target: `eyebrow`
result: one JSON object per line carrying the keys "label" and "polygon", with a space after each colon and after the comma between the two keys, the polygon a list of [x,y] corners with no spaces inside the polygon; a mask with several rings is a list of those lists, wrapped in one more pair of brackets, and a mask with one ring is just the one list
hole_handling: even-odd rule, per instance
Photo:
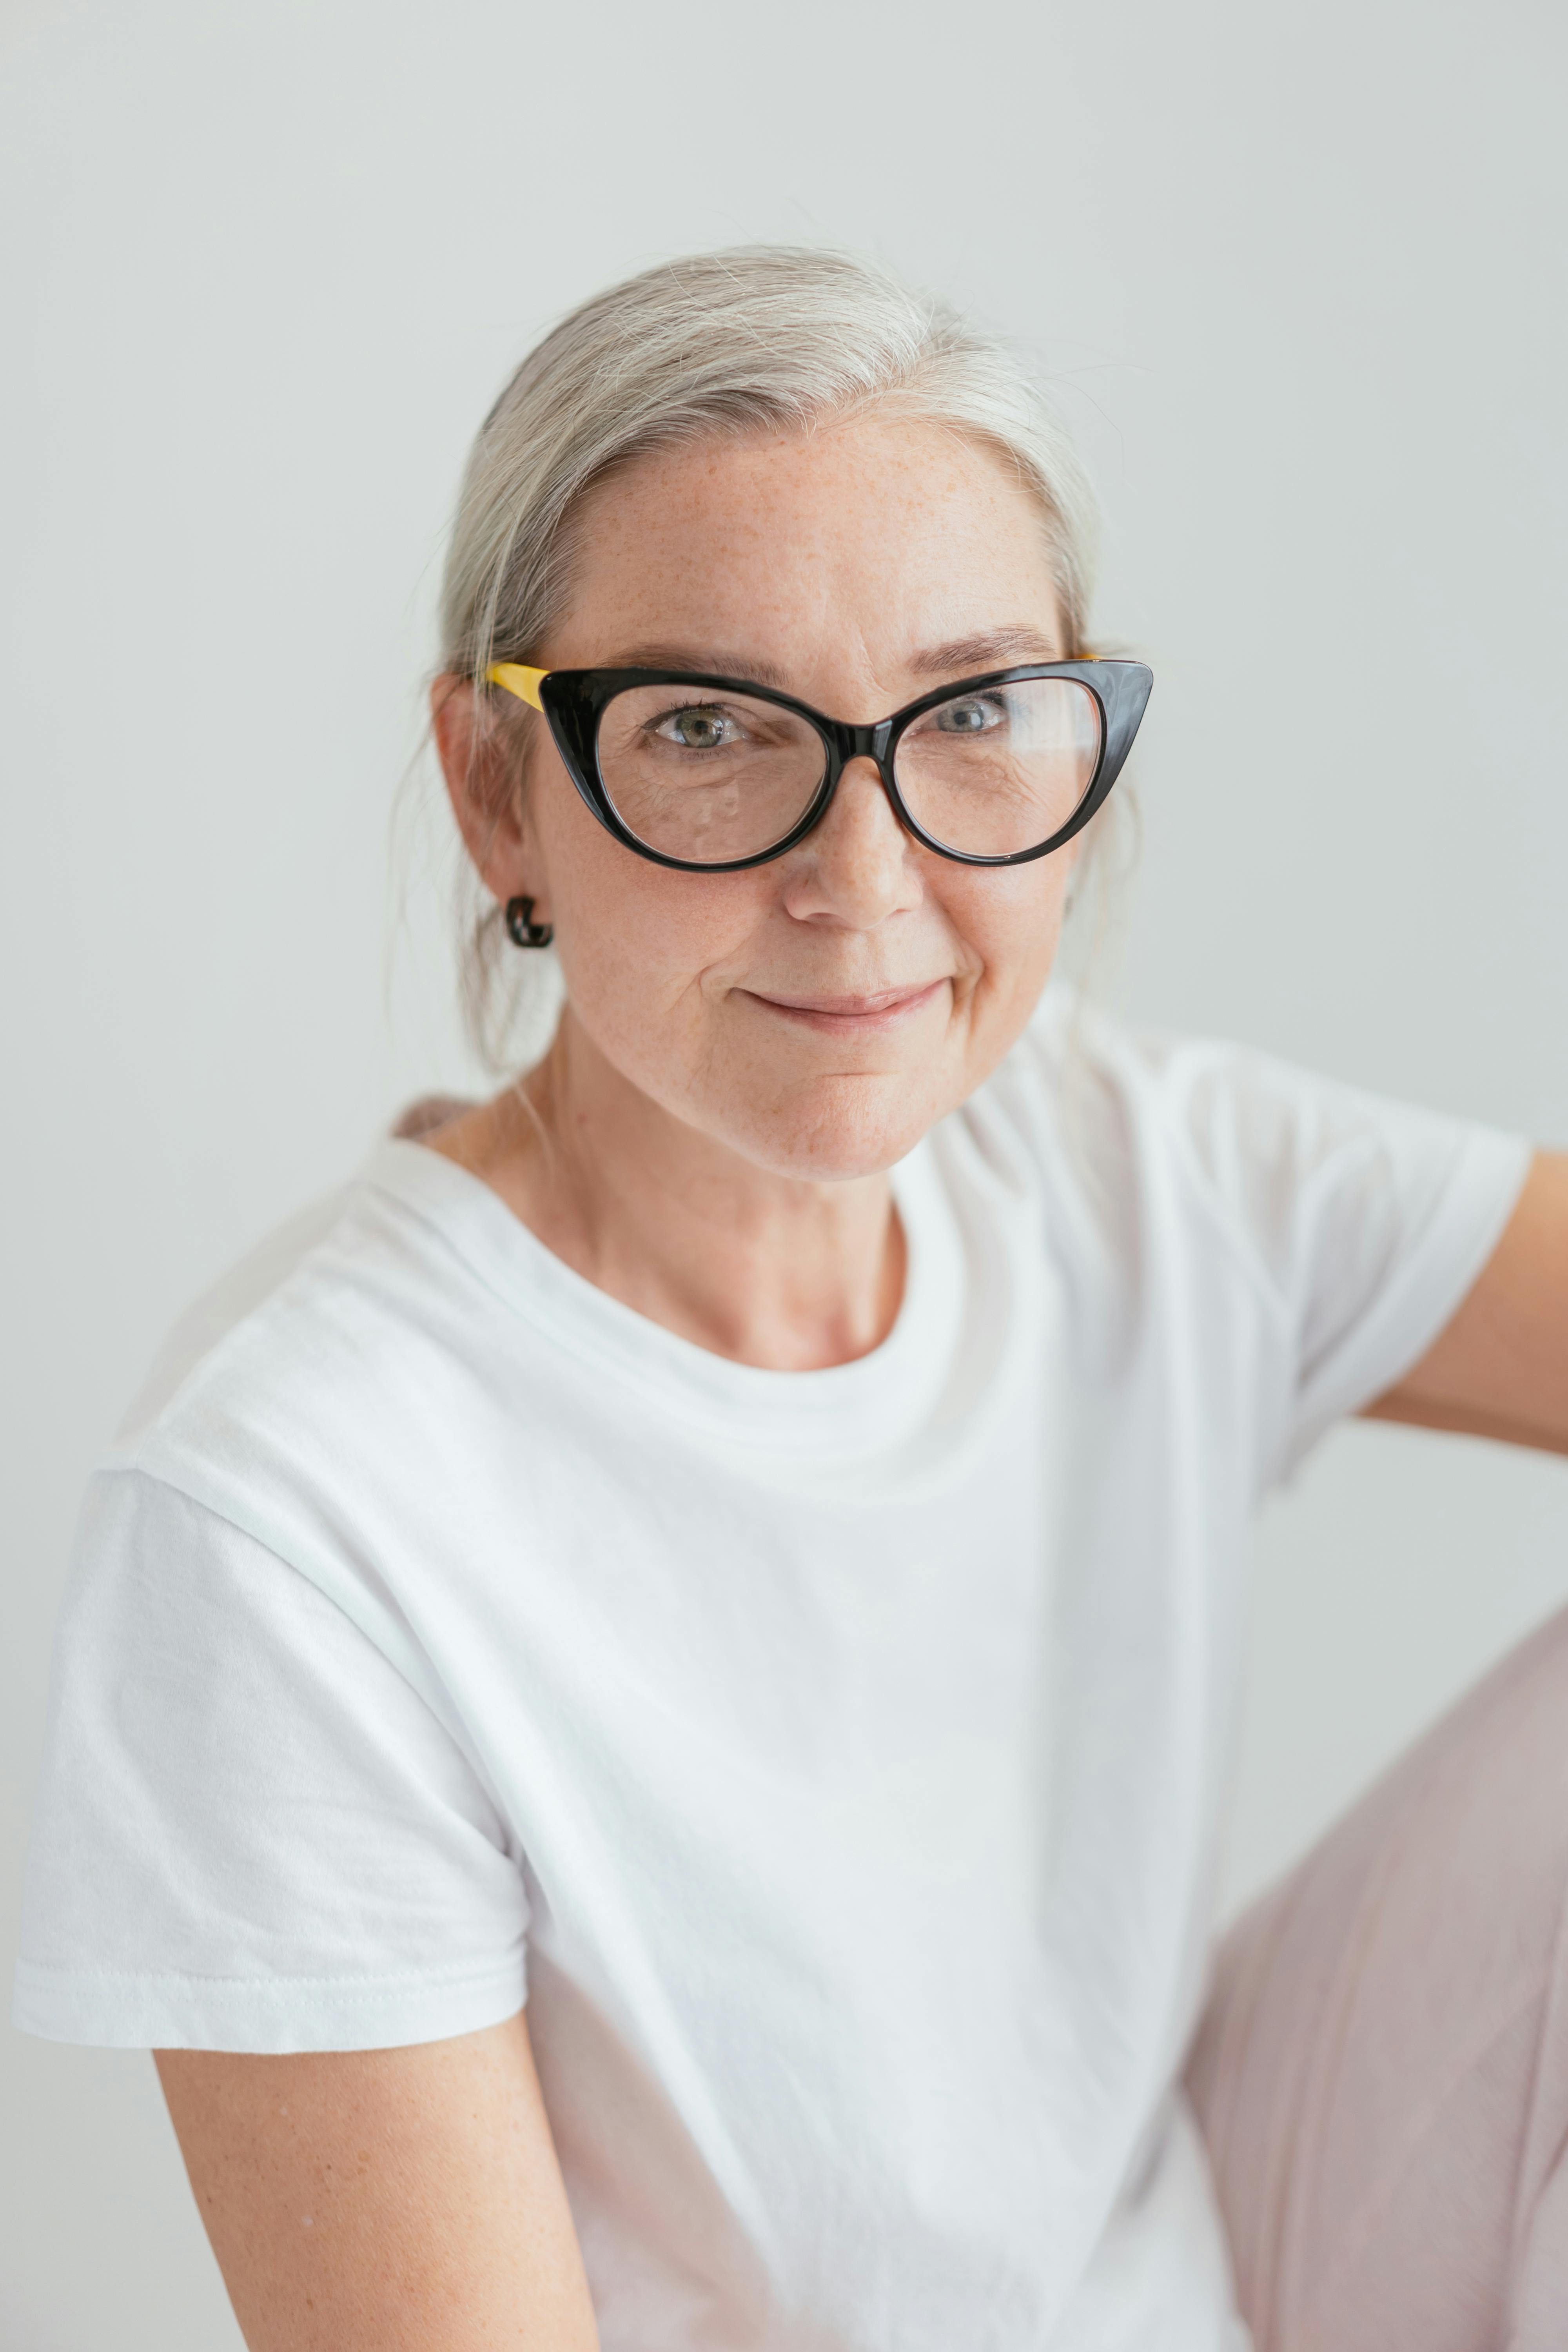
{"label": "eyebrow", "polygon": [[1055,638],[1034,626],[1020,625],[995,629],[920,651],[910,657],[909,666],[916,674],[934,677],[955,676],[1034,662],[1050,663],[1066,658]]}
{"label": "eyebrow", "polygon": [[784,672],[776,665],[760,656],[711,646],[698,647],[655,642],[633,647],[619,655],[614,667],[675,670],[702,675],[742,678],[786,694],[794,690]]}
{"label": "eyebrow", "polygon": [[[957,679],[995,669],[1035,662],[1050,663],[1067,658],[1054,638],[1036,626],[1016,624],[921,649],[907,657],[907,667],[916,677]],[[703,647],[654,642],[631,648],[619,655],[616,667],[667,669],[747,679],[782,693],[795,694],[794,683],[779,666],[755,655],[710,646]]]}

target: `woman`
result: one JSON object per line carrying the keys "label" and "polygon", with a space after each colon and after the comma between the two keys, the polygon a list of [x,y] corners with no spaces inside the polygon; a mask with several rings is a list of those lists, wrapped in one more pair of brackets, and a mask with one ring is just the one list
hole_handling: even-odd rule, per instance
{"label": "woman", "polygon": [[[434,727],[458,825],[486,896],[477,1000],[553,939],[565,1006],[545,1059],[491,1102],[381,1148],[348,1193],[255,1260],[180,1333],[89,1496],[37,1830],[17,2013],[37,2032],[153,2047],[199,2204],[253,2347],[541,2346],[801,2352],[1237,2345],[1237,2285],[1262,2346],[1560,2341],[1568,2053],[1545,2042],[1563,1868],[1564,1637],[1550,1628],[1227,1953],[1194,2071],[1232,2241],[1180,2074],[1200,2008],[1235,1690],[1244,1533],[1254,1500],[1338,1415],[1359,1410],[1568,1447],[1568,1168],[1490,1132],[1374,1101],[1226,1047],[1131,1039],[1045,989],[1076,874],[1148,694],[1147,672],[1088,657],[1084,492],[1062,442],[996,346],[858,262],[763,249],[654,271],[579,310],[526,361],[479,433],[455,525]],[[1469,1854],[1494,1872],[1484,1915],[1423,1916],[1418,1891]],[[1463,2130],[1421,2107],[1452,2061]],[[1457,1798],[1431,1759],[1468,1758]]]}

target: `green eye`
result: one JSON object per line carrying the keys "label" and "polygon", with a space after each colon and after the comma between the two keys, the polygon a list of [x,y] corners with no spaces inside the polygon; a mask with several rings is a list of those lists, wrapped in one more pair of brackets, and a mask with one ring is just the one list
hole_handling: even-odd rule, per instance
{"label": "green eye", "polygon": [[976,697],[942,706],[934,716],[938,731],[968,736],[982,734],[1005,723],[1005,709],[998,698]]}
{"label": "green eye", "polygon": [[708,751],[722,748],[733,741],[737,731],[727,714],[710,706],[693,706],[669,714],[658,726],[656,731],[684,749]]}

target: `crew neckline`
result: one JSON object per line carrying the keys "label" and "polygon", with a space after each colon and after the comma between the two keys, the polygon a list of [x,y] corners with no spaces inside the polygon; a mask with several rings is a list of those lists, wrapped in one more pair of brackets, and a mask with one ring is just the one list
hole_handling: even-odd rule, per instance
{"label": "crew neckline", "polygon": [[814,1452],[853,1453],[905,1433],[939,1392],[955,1345],[962,1311],[962,1257],[956,1228],[927,1139],[889,1171],[906,1246],[905,1290],[890,1330],[876,1349],[842,1365],[797,1371],[746,1365],[701,1347],[606,1293],[556,1255],[483,1179],[416,1140],[388,1138],[374,1150],[361,1170],[361,1181],[395,1200],[439,1234],[494,1296],[544,1338],[600,1374],[610,1374],[689,1426],[694,1419],[731,1440],[768,1447],[809,1445]]}

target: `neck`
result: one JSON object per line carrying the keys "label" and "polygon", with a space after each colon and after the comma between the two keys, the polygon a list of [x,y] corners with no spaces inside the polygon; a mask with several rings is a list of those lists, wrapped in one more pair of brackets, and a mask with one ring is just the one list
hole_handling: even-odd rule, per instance
{"label": "neck", "polygon": [[595,1047],[567,1008],[546,1058],[514,1088],[441,1131],[432,1145],[486,1181],[552,1253],[608,1295],[700,1347],[740,1362],[776,1370],[819,1370],[863,1356],[888,1336],[903,1291],[905,1250],[886,1173],[826,1183],[775,1174],[676,1118],[623,1076]]}

